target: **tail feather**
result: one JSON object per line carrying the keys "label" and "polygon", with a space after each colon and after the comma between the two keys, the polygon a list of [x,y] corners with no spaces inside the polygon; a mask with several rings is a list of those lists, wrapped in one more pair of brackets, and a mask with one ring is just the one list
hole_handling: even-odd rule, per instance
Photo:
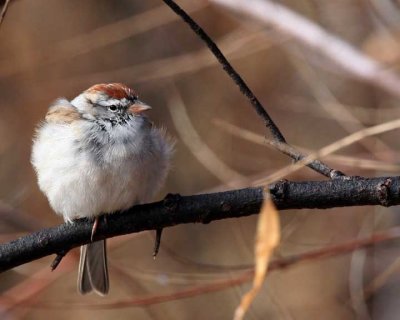
{"label": "tail feather", "polygon": [[91,243],[87,245],[81,246],[81,251],[78,275],[78,289],[81,294],[85,294],[93,291],[102,296],[106,295],[109,290],[109,282],[106,249],[106,240],[102,240]]}

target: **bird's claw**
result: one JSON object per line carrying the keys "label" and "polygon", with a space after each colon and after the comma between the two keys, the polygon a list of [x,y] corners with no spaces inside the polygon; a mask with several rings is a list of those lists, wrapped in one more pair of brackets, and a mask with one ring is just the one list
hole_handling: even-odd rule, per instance
{"label": "bird's claw", "polygon": [[93,242],[94,236],[97,230],[99,222],[99,218],[97,217],[95,217],[94,222],[92,227],[91,236],[91,242]]}

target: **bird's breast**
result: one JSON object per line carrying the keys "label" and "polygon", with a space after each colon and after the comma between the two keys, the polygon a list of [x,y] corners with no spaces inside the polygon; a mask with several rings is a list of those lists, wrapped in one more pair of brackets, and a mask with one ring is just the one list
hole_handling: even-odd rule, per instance
{"label": "bird's breast", "polygon": [[148,130],[140,130],[130,123],[113,124],[110,122],[102,122],[88,127],[85,131],[85,133],[80,141],[77,141],[77,152],[83,152],[96,163],[101,166],[113,164],[121,162],[135,160],[135,158],[140,159],[149,142],[149,134]]}

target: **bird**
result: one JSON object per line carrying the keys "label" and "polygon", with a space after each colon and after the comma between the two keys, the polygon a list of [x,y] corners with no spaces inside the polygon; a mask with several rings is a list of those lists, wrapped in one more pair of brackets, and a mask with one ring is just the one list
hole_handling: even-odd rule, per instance
{"label": "bird", "polygon": [[[70,101],[65,98],[59,98],[50,105],[44,120],[37,127],[32,146],[31,162],[36,173],[39,188],[46,196],[52,209],[68,223],[73,223],[75,219],[84,218],[94,219],[92,238],[97,225],[98,217],[102,214],[125,210],[135,205],[150,202],[164,183],[170,167],[170,162],[174,147],[174,143],[163,128],[156,128],[145,113],[152,108],[138,99],[137,93],[126,85],[121,83],[106,83],[93,85]],[[78,274],[78,290],[82,295],[93,291],[104,297],[109,291],[109,281],[105,239],[81,246]]]}

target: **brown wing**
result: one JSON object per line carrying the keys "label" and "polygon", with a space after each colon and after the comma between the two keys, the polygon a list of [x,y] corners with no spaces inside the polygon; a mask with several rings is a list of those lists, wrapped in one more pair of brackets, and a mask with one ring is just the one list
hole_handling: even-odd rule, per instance
{"label": "brown wing", "polygon": [[52,106],[50,106],[45,118],[47,122],[52,123],[64,123],[68,124],[80,119],[81,119],[81,115],[76,108],[65,99],[60,99],[55,102]]}

